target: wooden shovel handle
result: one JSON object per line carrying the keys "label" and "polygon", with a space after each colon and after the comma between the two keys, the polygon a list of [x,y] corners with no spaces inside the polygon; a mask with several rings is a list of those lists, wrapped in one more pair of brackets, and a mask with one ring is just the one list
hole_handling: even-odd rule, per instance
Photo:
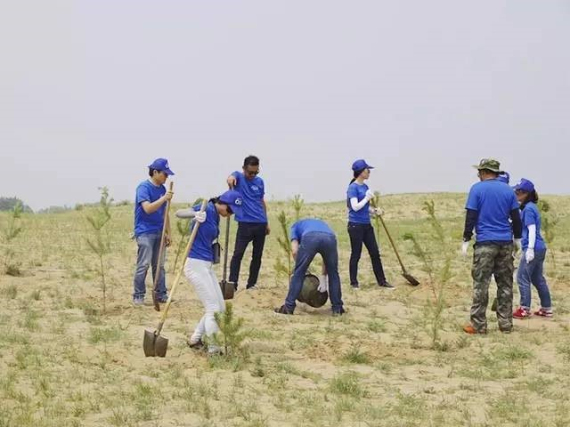
{"label": "wooden shovel handle", "polygon": [[[162,270],[161,266],[162,262],[162,258],[164,250],[166,233],[166,228],[169,216],[169,213],[171,204],[171,200],[168,200],[167,203],[164,216],[163,225],[158,257],[157,266],[157,270],[156,275],[154,279],[153,292],[153,299],[154,307],[156,311],[160,311],[160,307],[157,296],[158,285]],[[172,192],[174,183],[171,181],[169,185],[169,192]]]}
{"label": "wooden shovel handle", "polygon": [[[161,331],[167,316],[172,300],[174,294],[185,268],[185,263],[183,262],[181,267],[173,283],[168,300],[164,309],[162,313],[160,321],[157,328],[156,335],[159,335]],[[197,234],[200,224],[200,223],[196,221],[189,239],[185,252],[187,257],[191,250]],[[200,212],[204,212],[206,209],[208,201],[204,199],[201,206]]]}
{"label": "wooden shovel handle", "polygon": [[403,273],[407,273],[396,246],[381,215],[378,215],[378,216],[392,246],[400,265],[402,269]]}

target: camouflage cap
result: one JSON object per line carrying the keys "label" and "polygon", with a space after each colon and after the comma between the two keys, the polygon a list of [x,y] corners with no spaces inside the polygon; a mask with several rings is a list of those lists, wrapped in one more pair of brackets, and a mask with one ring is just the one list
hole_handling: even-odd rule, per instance
{"label": "camouflage cap", "polygon": [[485,158],[480,161],[479,165],[474,165],[474,169],[475,168],[479,170],[489,170],[496,173],[502,173],[502,171],[500,167],[500,162],[494,159],[489,159]]}

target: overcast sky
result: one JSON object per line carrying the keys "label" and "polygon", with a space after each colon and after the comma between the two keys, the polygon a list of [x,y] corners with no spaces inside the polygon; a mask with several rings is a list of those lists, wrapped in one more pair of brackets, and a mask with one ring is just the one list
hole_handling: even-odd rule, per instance
{"label": "overcast sky", "polygon": [[146,166],[156,157],[167,157],[175,174],[176,202],[186,202],[198,195],[213,195],[224,190],[226,175],[240,167],[246,154],[259,155],[269,198],[283,199],[300,192],[308,201],[340,200],[344,197],[354,159],[363,157],[376,168],[370,181],[371,187],[384,193],[447,191],[466,191],[477,178],[471,166],[483,157],[497,157],[516,180],[522,176],[534,180],[540,192],[569,194],[568,166],[570,157],[570,4],[568,0],[486,0],[300,1],[114,0],[52,1],[0,0],[0,150],[2,173],[0,196],[18,196],[34,208],[98,200],[98,186],[107,185],[116,200],[133,199],[136,185],[146,177]]}

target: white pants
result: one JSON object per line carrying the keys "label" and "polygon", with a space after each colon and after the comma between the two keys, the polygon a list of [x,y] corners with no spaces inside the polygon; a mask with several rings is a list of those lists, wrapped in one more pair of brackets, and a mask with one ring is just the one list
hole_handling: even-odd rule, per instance
{"label": "white pants", "polygon": [[[204,307],[205,313],[197,325],[190,339],[191,342],[196,342],[204,336],[209,337],[218,332],[219,330],[215,317],[215,312],[225,312],[225,305],[223,296],[211,262],[188,258],[185,267],[185,274],[188,280],[194,285],[197,295]],[[218,347],[210,345],[209,351],[217,351]]]}

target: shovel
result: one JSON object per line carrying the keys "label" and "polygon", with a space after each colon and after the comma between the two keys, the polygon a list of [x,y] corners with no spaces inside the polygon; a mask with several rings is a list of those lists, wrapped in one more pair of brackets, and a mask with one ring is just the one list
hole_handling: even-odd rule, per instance
{"label": "shovel", "polygon": [[[168,345],[168,339],[160,335],[170,307],[174,293],[184,270],[184,262],[180,269],[173,284],[169,297],[157,328],[155,331],[145,330],[143,342],[143,349],[146,357],[165,357]],[[186,247],[185,255],[189,253],[196,237],[200,224],[199,222],[195,222],[195,224]],[[200,212],[204,212],[207,205],[207,201],[205,198],[201,206]]]}
{"label": "shovel", "polygon": [[[171,203],[168,199],[165,212],[161,238],[159,250],[156,275],[154,279],[153,294],[153,299],[154,307],[156,311],[160,311],[160,307],[157,296],[158,286],[159,281],[162,269],[162,258],[164,250],[165,239],[167,222],[169,217],[169,214]],[[173,192],[173,182],[170,182],[169,188],[169,192]]]}
{"label": "shovel", "polygon": [[407,280],[410,285],[417,286],[421,283],[414,277],[408,273],[401,259],[394,241],[391,236],[381,215],[377,215],[379,219],[393,248],[399,263],[402,269],[402,273],[403,277]]}
{"label": "shovel", "polygon": [[225,301],[226,300],[230,300],[234,298],[235,289],[233,284],[227,281],[227,273],[228,251],[229,247],[230,227],[230,217],[227,217],[226,222],[225,242],[224,255],[223,274],[223,278],[219,284]]}

